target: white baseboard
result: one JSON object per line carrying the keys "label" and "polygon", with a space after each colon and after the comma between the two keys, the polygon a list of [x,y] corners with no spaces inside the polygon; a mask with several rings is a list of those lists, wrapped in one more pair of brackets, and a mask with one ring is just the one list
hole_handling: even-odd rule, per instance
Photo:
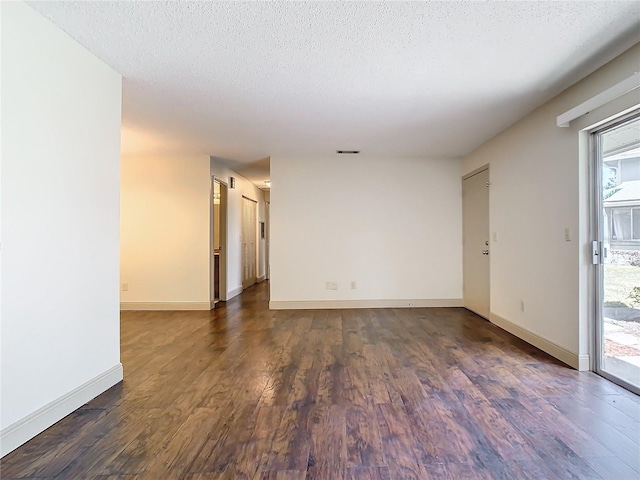
{"label": "white baseboard", "polygon": [[212,307],[211,302],[120,302],[120,311],[136,310],[147,311],[151,310],[164,311],[200,310],[210,310]]}
{"label": "white baseboard", "polygon": [[371,300],[327,300],[305,301],[269,301],[269,308],[273,310],[306,309],[337,309],[372,308],[408,308],[431,307],[459,307],[463,306],[463,299],[400,299],[373,299]]}
{"label": "white baseboard", "polygon": [[[505,319],[491,312],[490,317],[490,322],[545,352],[575,369],[581,370],[589,370],[589,360],[588,355],[579,355],[570,351],[550,340],[532,332]],[[585,357],[587,365],[584,369]]]}
{"label": "white baseboard", "polygon": [[257,283],[260,283],[266,280],[266,275],[262,275],[257,278]]}
{"label": "white baseboard", "polygon": [[119,363],[113,367],[55,400],[8,426],[0,431],[0,458],[14,450],[85,404],[111,387],[123,380],[123,365]]}
{"label": "white baseboard", "polygon": [[591,369],[590,356],[589,354],[580,354],[578,358],[578,370],[581,371],[590,371]]}
{"label": "white baseboard", "polygon": [[228,294],[228,300],[229,300],[233,298],[242,293],[243,289],[243,287],[241,286],[239,287],[238,287],[229,291]]}

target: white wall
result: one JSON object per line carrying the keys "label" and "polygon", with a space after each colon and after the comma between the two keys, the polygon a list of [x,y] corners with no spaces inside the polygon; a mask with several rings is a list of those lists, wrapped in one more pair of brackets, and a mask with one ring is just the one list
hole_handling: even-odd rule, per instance
{"label": "white wall", "polygon": [[[234,177],[236,181],[236,189],[228,188],[227,235],[227,299],[231,298],[242,292],[242,274],[241,269],[242,265],[241,252],[242,208],[242,196],[246,197],[258,203],[257,217],[259,222],[265,220],[265,211],[264,192],[236,172],[224,166],[222,162],[214,156],[210,158],[210,175],[226,184],[229,182],[229,177]],[[263,279],[265,275],[265,241],[258,238],[258,252],[257,256],[258,262],[258,278]]]}
{"label": "white wall", "polygon": [[[243,195],[259,202],[258,217],[264,219],[264,199],[260,190],[237,173],[221,166],[209,156],[136,156],[122,157],[121,191],[121,286],[126,283],[128,290],[121,292],[122,309],[192,309],[205,310],[210,308],[212,278],[210,272],[212,206],[211,177],[215,176],[226,183],[230,175],[236,178],[236,189],[228,189],[228,209],[227,248],[228,262],[227,299],[242,292],[241,273],[241,224]],[[259,256],[258,275],[264,275],[264,256]]]}
{"label": "white wall", "polygon": [[[271,157],[271,307],[276,308],[359,306],[460,305],[462,296],[461,201],[461,180],[460,161],[456,159],[439,160],[348,157],[335,155],[319,158]],[[338,290],[325,290],[326,281],[338,283]],[[350,281],[358,282],[355,290],[350,288]]]}
{"label": "white wall", "polygon": [[1,280],[1,395],[0,432],[1,454],[5,454],[122,379],[119,350],[119,302],[118,298],[119,176],[121,77],[43,17],[21,2],[1,2],[1,84],[2,251]]}
{"label": "white wall", "polygon": [[[636,90],[572,123],[570,128],[556,128],[556,116],[621,81],[640,70],[640,45],[636,46],[552,100],[483,145],[463,160],[463,171],[469,172],[484,164],[490,164],[491,185],[490,216],[491,231],[496,233],[498,240],[491,243],[491,304],[492,320],[515,325],[520,334],[533,335],[552,344],[538,343],[557,356],[569,353],[575,366],[580,359],[580,368],[588,368],[588,307],[591,296],[587,286],[589,268],[586,181],[586,152],[584,148],[585,134],[579,131],[640,102],[640,92]],[[565,242],[564,228],[570,228],[573,241]],[[520,300],[525,300],[525,312],[520,311]]]}
{"label": "white wall", "polygon": [[121,178],[121,284],[128,283],[128,291],[121,291],[122,308],[210,309],[209,277],[211,186],[208,156],[123,156]]}

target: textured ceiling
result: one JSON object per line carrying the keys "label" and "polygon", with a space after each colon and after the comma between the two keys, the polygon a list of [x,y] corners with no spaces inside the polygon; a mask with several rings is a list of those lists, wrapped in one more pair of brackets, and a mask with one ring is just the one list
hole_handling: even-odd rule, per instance
{"label": "textured ceiling", "polygon": [[640,2],[329,2],[123,2],[27,2],[124,76],[123,145],[125,153],[202,153],[249,163],[277,154],[327,155],[338,149],[356,149],[371,155],[426,157],[454,157],[464,155],[545,101],[640,40]]}

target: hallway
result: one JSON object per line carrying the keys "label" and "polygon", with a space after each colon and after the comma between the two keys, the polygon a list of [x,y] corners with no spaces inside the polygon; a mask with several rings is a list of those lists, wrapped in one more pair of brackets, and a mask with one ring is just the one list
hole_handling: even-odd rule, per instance
{"label": "hallway", "polygon": [[351,479],[533,479],[602,478],[622,480],[640,477],[640,398],[591,373],[574,371],[466,310],[457,308],[268,311],[268,282],[262,282],[212,312],[123,312],[121,338],[125,380],[1,460],[2,478],[114,479],[250,479],[254,480]]}

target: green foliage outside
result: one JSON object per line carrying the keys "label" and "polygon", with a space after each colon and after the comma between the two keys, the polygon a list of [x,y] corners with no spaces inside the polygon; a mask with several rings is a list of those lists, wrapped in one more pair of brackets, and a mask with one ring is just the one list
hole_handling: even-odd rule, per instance
{"label": "green foliage outside", "polygon": [[631,292],[628,297],[630,300],[633,306],[640,306],[640,286],[637,286],[633,287]]}
{"label": "green foliage outside", "polygon": [[603,193],[603,200],[605,200],[612,196],[621,190],[621,188],[610,188],[612,189],[605,190]]}

